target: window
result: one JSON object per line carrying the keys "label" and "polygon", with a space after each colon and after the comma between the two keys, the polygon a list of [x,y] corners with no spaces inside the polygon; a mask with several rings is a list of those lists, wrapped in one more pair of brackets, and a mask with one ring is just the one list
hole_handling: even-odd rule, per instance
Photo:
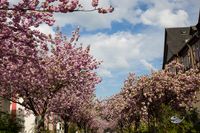
{"label": "window", "polygon": [[185,30],[181,30],[181,35],[186,35],[187,33],[187,31]]}

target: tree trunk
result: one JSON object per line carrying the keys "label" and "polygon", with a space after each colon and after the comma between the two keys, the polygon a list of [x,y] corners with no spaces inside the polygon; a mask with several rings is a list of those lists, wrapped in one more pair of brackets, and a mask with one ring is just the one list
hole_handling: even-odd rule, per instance
{"label": "tree trunk", "polygon": [[87,127],[85,123],[84,126],[84,133],[87,133]]}
{"label": "tree trunk", "polygon": [[148,125],[148,130],[150,133],[150,121],[149,112],[148,114],[148,123],[147,121]]}
{"label": "tree trunk", "polygon": [[132,126],[128,126],[128,133],[131,133],[132,132],[131,127]]}
{"label": "tree trunk", "polygon": [[36,116],[35,120],[35,124],[36,126],[35,127],[36,133],[40,133],[45,130],[44,117],[44,115],[39,115],[37,116]]}
{"label": "tree trunk", "polygon": [[120,133],[123,133],[123,128],[121,124],[120,125]]}
{"label": "tree trunk", "polygon": [[68,133],[68,130],[69,126],[67,121],[64,121],[64,133]]}
{"label": "tree trunk", "polygon": [[[140,132],[139,131],[140,125],[140,115],[138,115],[137,117],[136,115],[135,125],[135,129],[134,129],[136,133]],[[149,125],[149,122],[148,123]]]}
{"label": "tree trunk", "polygon": [[123,133],[123,124],[124,123],[120,122],[120,132]]}

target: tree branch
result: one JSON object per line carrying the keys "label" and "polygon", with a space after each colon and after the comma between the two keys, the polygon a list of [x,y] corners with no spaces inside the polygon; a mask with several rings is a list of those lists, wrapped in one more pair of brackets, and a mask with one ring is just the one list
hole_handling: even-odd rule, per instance
{"label": "tree branch", "polygon": [[30,110],[31,110],[30,107],[29,107],[22,103],[16,100],[11,99],[13,98],[2,97],[2,98],[7,100],[18,104]]}
{"label": "tree branch", "polygon": [[[26,8],[28,9],[17,9],[20,11],[27,12],[25,11],[38,12],[43,12],[46,13],[44,12],[51,13],[55,13],[58,11],[47,10],[49,9],[45,10],[37,9],[32,9]],[[83,9],[69,10],[67,11],[70,12],[90,12],[98,10],[99,9],[95,8],[93,9],[89,9],[87,10]],[[1,10],[5,11],[7,10],[10,11],[16,11],[16,9],[14,8],[5,8],[7,9],[3,8],[0,8],[0,12]],[[61,12],[59,13],[67,13],[65,12],[59,11]]]}

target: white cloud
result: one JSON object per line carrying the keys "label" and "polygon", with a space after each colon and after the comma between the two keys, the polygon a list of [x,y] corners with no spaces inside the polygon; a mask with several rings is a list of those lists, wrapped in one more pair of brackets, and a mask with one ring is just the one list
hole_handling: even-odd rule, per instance
{"label": "white cloud", "polygon": [[99,68],[98,70],[99,76],[104,77],[109,77],[110,78],[114,76],[112,74],[111,71],[108,70],[103,68]]}
{"label": "white cloud", "polygon": [[151,25],[159,26],[159,25],[163,27],[169,27],[180,26],[184,26],[188,25],[189,21],[188,23],[188,16],[187,12],[186,12],[183,10],[179,10],[175,12],[171,11],[173,10],[167,9],[159,11],[158,9],[150,9],[148,10],[141,15],[141,20],[144,24]]}
{"label": "white cloud", "polygon": [[[131,9],[135,7],[136,1],[124,0],[123,1],[119,0],[115,0],[111,2],[111,3],[107,0],[101,0],[100,3],[100,7],[109,7],[110,4],[111,4],[115,7],[115,11],[112,13],[104,14],[100,14],[95,11],[93,12],[77,12],[65,14],[57,14],[55,15],[57,22],[56,20],[56,25],[64,26],[66,24],[73,24],[78,25],[82,27],[86,28],[86,30],[93,30],[103,28],[111,28],[111,24],[114,20],[115,21],[121,22],[124,18],[124,20],[129,19],[130,21],[135,23],[137,20],[136,14],[140,12]],[[90,5],[90,1],[81,0],[81,2],[85,8],[86,9],[92,9],[92,7]]]}
{"label": "white cloud", "polygon": [[152,35],[150,37],[147,31],[147,34],[133,34],[129,32],[119,32],[111,35],[108,35],[103,33],[99,33],[94,35],[86,35],[81,36],[80,41],[87,45],[87,44],[91,44],[91,54],[95,56],[98,60],[102,60],[103,61],[102,66],[103,69],[99,71],[100,75],[107,76],[107,77],[111,76],[112,73],[109,71],[132,71],[136,71],[138,68],[138,64],[141,64],[141,59],[143,59],[148,62],[162,57],[162,55],[163,51],[160,49],[163,49],[163,45],[162,38],[157,38],[158,35],[163,35],[159,33],[150,34]]}
{"label": "white cloud", "polygon": [[88,44],[92,43],[91,46],[91,52],[97,59],[102,60],[103,60],[103,67],[107,69],[116,69],[120,68],[122,69],[129,68],[130,66],[129,62],[131,57],[137,57],[139,53],[139,43],[142,38],[142,36],[140,35],[135,35],[135,36],[129,33],[125,32],[120,32],[112,35],[109,35],[101,33],[93,35],[86,36],[82,36],[80,41],[84,43],[84,44]]}
{"label": "white cloud", "polygon": [[[92,30],[104,28],[111,28],[111,23],[114,22],[121,22],[125,20],[133,24],[134,25],[135,24],[142,23],[148,25],[155,25],[159,27],[180,26],[185,26],[192,22],[193,22],[192,16],[191,16],[187,14],[193,13],[193,14],[198,12],[200,3],[198,0],[193,0],[189,1],[185,0],[147,0],[149,1],[143,0],[124,0],[126,1],[118,0],[101,0],[100,2],[100,6],[106,7],[105,6],[113,5],[115,7],[115,11],[113,13],[109,14],[105,14],[103,15],[96,12],[88,12],[90,13],[83,12],[79,12],[64,14],[57,14],[55,15],[57,22],[56,20],[56,25],[63,26],[67,24],[78,25],[82,27],[86,28],[86,30]],[[82,3],[86,10],[87,9],[91,9],[90,2],[92,1],[88,1],[83,0],[79,1]],[[142,9],[145,7],[147,9]],[[190,8],[193,7],[192,9]]]}
{"label": "white cloud", "polygon": [[163,27],[167,27],[188,26],[194,23],[194,19],[197,19],[193,17],[193,16],[198,14],[200,2],[199,0],[189,0],[191,1],[185,0],[151,0],[147,1],[152,5],[151,8],[148,9],[142,13],[140,18],[142,24],[143,23],[149,25],[154,25]]}
{"label": "white cloud", "polygon": [[55,32],[52,27],[51,27],[46,24],[43,24],[38,27],[37,28],[33,27],[32,28],[32,29],[36,29],[45,34],[49,35],[50,34],[54,36],[55,34]]}
{"label": "white cloud", "polygon": [[156,71],[157,69],[150,63],[143,59],[141,59],[140,62],[150,71]]}
{"label": "white cloud", "polygon": [[[160,26],[162,27],[181,26],[185,26],[191,23],[196,22],[196,17],[193,16],[198,13],[199,9],[200,1],[198,0],[189,0],[191,1],[185,0],[144,0],[100,0],[100,7],[107,7],[112,4],[115,8],[115,11],[110,14],[99,14],[96,12],[78,12],[63,14],[55,14],[56,21],[55,25],[61,26],[62,27],[68,24],[73,25],[78,25],[82,27],[86,28],[86,30],[92,30],[104,28],[111,28],[111,23],[115,21],[116,22],[121,22],[125,20],[133,24],[143,23],[143,24]],[[80,0],[80,2],[84,7],[86,9],[92,9],[90,0]],[[15,3],[20,0],[8,0],[12,2],[10,3]]]}
{"label": "white cloud", "polygon": [[[57,22],[56,20],[56,25],[63,26],[66,24],[73,24],[78,25],[87,29],[88,30],[93,30],[103,28],[111,28],[111,24],[113,21],[117,21],[120,22],[123,20],[127,20],[131,22],[132,23],[136,23],[139,21],[137,15],[141,13],[142,12],[138,9],[134,9],[132,8],[136,7],[137,3],[138,0],[127,0],[123,1],[119,0],[110,0],[110,2],[107,0],[101,0],[100,3],[100,7],[109,7],[110,4],[114,6],[115,7],[115,11],[113,13],[105,14],[100,14],[95,11],[96,12],[88,12],[90,13],[83,12],[79,12],[64,14],[57,14],[55,15]],[[91,9],[90,2],[92,1],[89,1],[81,0],[81,2],[85,8],[86,9]]]}

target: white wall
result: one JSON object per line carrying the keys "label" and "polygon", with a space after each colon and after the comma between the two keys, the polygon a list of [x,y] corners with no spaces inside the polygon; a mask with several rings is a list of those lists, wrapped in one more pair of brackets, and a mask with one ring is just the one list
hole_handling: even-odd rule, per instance
{"label": "white wall", "polygon": [[[17,113],[16,114],[18,118],[22,119],[23,121],[24,119],[24,124],[23,122],[25,129],[24,127],[24,132],[22,133],[33,133],[34,129],[35,116],[33,114],[27,113],[27,112],[24,107],[18,104],[16,105]],[[11,107],[10,107],[11,110],[13,108]],[[24,111],[19,111],[22,110]],[[21,98],[20,100],[22,100]],[[12,102],[11,105],[12,106]],[[30,115],[27,115],[28,114]]]}
{"label": "white wall", "polygon": [[32,114],[27,117],[25,117],[25,124],[24,122],[25,128],[25,133],[33,133],[34,129],[34,126],[35,116]]}

